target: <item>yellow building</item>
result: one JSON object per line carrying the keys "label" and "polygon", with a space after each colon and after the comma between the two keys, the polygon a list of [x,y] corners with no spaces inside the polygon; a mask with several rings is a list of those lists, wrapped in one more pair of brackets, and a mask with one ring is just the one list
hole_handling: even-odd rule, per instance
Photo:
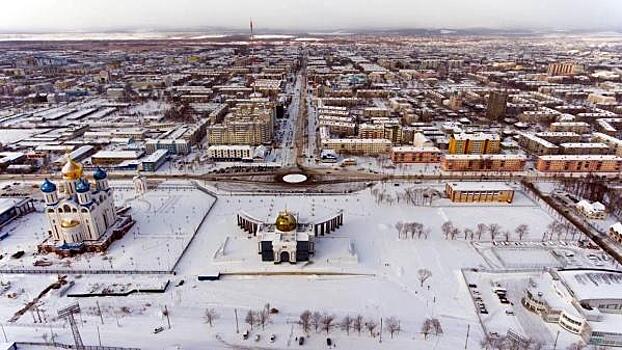
{"label": "yellow building", "polygon": [[447,183],[445,191],[447,195],[452,202],[501,202],[510,203],[513,201],[514,193],[514,189],[511,187],[503,183],[479,182],[462,182],[460,183]]}
{"label": "yellow building", "polygon": [[495,154],[500,152],[500,147],[501,141],[499,135],[479,133],[480,134],[455,134],[450,138],[448,152],[450,154]]}

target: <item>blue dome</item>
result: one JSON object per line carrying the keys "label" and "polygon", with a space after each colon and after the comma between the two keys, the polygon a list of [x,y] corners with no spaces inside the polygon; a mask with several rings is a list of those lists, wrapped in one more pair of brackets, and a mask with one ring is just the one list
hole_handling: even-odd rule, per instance
{"label": "blue dome", "polygon": [[51,182],[46,178],[43,183],[40,187],[40,190],[45,193],[50,193],[55,192],[57,188],[55,184]]}
{"label": "blue dome", "polygon": [[85,180],[79,180],[77,184],[76,185],[76,191],[80,193],[88,192],[90,189],[90,184]]}
{"label": "blue dome", "polygon": [[95,180],[102,180],[106,178],[107,178],[107,174],[102,168],[98,167],[97,168],[94,173],[93,176]]}

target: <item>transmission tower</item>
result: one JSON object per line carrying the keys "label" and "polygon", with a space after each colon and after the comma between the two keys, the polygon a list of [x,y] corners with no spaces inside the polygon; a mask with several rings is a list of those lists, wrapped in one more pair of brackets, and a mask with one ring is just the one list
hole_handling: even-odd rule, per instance
{"label": "transmission tower", "polygon": [[84,345],[81,338],[77,324],[75,319],[74,314],[80,312],[80,307],[78,303],[67,307],[58,311],[58,316],[67,320],[70,324],[73,336],[75,343],[76,349],[81,350],[79,349],[84,349]]}

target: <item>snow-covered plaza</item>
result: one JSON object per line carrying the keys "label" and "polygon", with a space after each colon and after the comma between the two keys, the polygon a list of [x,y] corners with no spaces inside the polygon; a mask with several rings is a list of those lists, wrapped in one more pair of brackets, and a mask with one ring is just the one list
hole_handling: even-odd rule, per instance
{"label": "snow-covered plaza", "polygon": [[[81,274],[66,273],[63,286],[40,295],[41,291],[58,279],[57,274],[2,273],[0,278],[7,286],[0,312],[8,340],[42,341],[43,337],[71,345],[73,337],[67,323],[56,318],[56,310],[76,302],[80,303],[79,329],[86,344],[162,349],[197,348],[280,349],[299,347],[296,338],[306,336],[305,348],[325,348],[327,336],[341,348],[382,349],[431,348],[444,349],[480,349],[485,329],[513,330],[529,338],[534,330],[523,325],[525,318],[515,319],[499,310],[482,318],[468,286],[470,278],[482,283],[491,277],[474,272],[495,273],[494,280],[509,268],[529,276],[544,268],[595,265],[588,255],[602,256],[602,252],[578,246],[577,237],[543,241],[543,234],[555,216],[512,184],[517,189],[513,203],[453,203],[443,196],[444,183],[377,183],[360,191],[348,194],[280,193],[211,193],[215,184],[205,183],[202,191],[186,183],[165,183],[137,198],[128,184],[114,182],[116,206],[128,206],[137,225],[121,240],[114,242],[106,254],[90,254],[65,259],[32,254],[46,224],[37,212],[14,221],[10,237],[2,242],[2,271],[18,268],[84,270]],[[307,263],[277,264],[261,261],[256,239],[238,227],[235,216],[241,211],[270,222],[284,208],[310,223],[343,209],[344,225],[333,233],[315,238],[315,253]],[[301,313],[306,310],[336,316],[329,333],[311,329],[306,335],[299,323]],[[359,315],[369,324],[378,323],[375,329],[338,329],[343,317]],[[246,323],[249,310],[261,311],[268,305],[272,312],[264,325]],[[423,326],[428,320],[439,320],[443,333],[428,335]],[[477,224],[498,225],[500,233],[493,238],[489,231],[477,235]],[[126,296],[75,297],[70,295],[108,292],[123,293],[137,289]],[[397,319],[400,330],[392,336],[378,324]],[[11,323],[13,315],[36,297],[35,305]],[[410,223],[422,224],[413,232],[399,230]],[[571,344],[579,338],[569,333],[559,340]],[[22,259],[12,259],[9,255],[18,250],[27,251]],[[514,231],[523,223],[529,229],[519,237]],[[44,259],[52,264],[38,268],[33,262]],[[214,317],[212,327],[207,323],[206,310]],[[249,328],[251,335],[246,341],[241,335]],[[619,267],[607,261],[607,268]],[[450,221],[454,231],[445,228]]]}

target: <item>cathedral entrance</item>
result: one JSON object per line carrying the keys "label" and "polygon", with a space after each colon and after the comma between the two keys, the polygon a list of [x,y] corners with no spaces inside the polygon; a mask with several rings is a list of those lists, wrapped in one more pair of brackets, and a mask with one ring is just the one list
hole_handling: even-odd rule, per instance
{"label": "cathedral entrance", "polygon": [[290,256],[288,252],[286,251],[284,251],[280,253],[280,262],[290,262]]}

